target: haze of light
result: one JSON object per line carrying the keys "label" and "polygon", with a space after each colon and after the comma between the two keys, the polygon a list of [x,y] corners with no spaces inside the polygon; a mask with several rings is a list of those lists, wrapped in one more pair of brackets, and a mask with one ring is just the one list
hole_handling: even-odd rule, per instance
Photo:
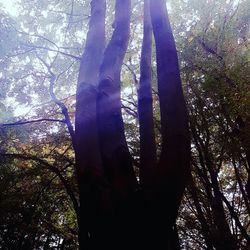
{"label": "haze of light", "polygon": [[0,0],[0,7],[1,9],[3,5],[3,9],[7,12],[13,16],[17,16],[18,14],[18,7],[17,2],[19,1],[15,0]]}

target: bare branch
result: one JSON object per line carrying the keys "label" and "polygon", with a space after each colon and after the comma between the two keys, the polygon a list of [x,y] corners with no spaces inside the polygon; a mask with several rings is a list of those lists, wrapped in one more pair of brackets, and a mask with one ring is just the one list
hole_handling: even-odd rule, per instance
{"label": "bare branch", "polygon": [[122,105],[122,108],[130,115],[137,119],[138,117],[138,113],[136,111],[129,107],[124,105]]}
{"label": "bare branch", "polygon": [[137,88],[139,82],[138,81],[136,74],[132,68],[131,67],[131,66],[125,63],[123,63],[124,67],[125,65],[126,67],[130,72],[133,78],[134,82]]}
{"label": "bare branch", "polygon": [[35,44],[23,44],[24,46],[33,48],[34,49],[42,49],[47,50],[49,51],[58,53],[72,58],[80,61],[81,59],[81,57],[70,54],[66,52],[60,51],[60,48],[56,49],[52,49],[47,47],[34,45]]}
{"label": "bare branch", "polygon": [[50,43],[58,49],[59,49],[59,47],[56,43],[45,37],[41,35],[37,34],[32,34],[22,31],[17,30],[14,26],[15,29],[18,33],[32,37],[34,37],[42,39]]}
{"label": "bare branch", "polygon": [[14,54],[8,54],[7,56],[8,58],[15,57],[21,55],[25,55],[23,54],[29,53],[35,50],[35,48],[33,48],[23,51],[18,52]]}
{"label": "bare branch", "polygon": [[15,126],[28,124],[40,122],[53,122],[66,123],[66,121],[64,120],[54,119],[50,119],[45,118],[41,119],[34,120],[24,121],[19,121],[12,123],[0,123],[0,127]]}
{"label": "bare branch", "polygon": [[76,146],[75,137],[75,132],[72,124],[70,118],[68,110],[65,104],[57,98],[54,92],[54,86],[57,79],[58,79],[51,69],[51,65],[48,65],[48,63],[40,57],[37,54],[38,59],[44,64],[48,71],[50,75],[50,82],[49,91],[52,99],[55,104],[57,104],[65,118],[65,122],[67,126],[69,133],[71,137],[74,150],[75,150]]}

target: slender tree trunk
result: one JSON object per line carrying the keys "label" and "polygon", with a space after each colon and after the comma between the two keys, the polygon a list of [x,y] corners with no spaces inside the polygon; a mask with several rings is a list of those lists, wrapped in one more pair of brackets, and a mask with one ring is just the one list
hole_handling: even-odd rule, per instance
{"label": "slender tree trunk", "polygon": [[156,166],[156,149],[154,127],[153,115],[152,98],[152,84],[151,86],[152,77],[151,73],[152,67],[152,28],[151,24],[149,4],[149,0],[144,0],[144,31],[142,49],[141,54],[140,71],[140,79],[138,93],[138,108],[139,120],[140,142],[140,183],[144,190],[150,188],[152,179],[153,172]]}
{"label": "slender tree trunk", "polygon": [[138,233],[138,238],[140,242],[138,245],[139,249],[145,248],[149,247],[147,239],[152,239],[152,229],[155,227],[152,215],[154,213],[153,209],[154,203],[151,204],[153,193],[153,178],[157,163],[156,150],[153,115],[152,96],[152,30],[149,0],[144,0],[144,23],[143,40],[141,53],[140,70],[140,78],[138,92],[138,109],[139,121],[140,143],[140,170],[139,174],[140,184],[142,190],[141,194],[143,199],[140,200],[139,214],[137,220],[140,226]]}
{"label": "slender tree trunk", "polygon": [[161,230],[157,230],[157,234],[163,239],[160,244],[170,249],[174,249],[171,242],[171,237],[166,239],[166,235],[170,236],[176,220],[181,200],[190,169],[190,142],[187,111],[183,94],[177,55],[174,39],[170,25],[166,8],[166,4],[164,0],[151,0],[150,4],[151,10],[151,17],[156,47],[157,71],[159,99],[160,100],[161,120],[162,146],[162,150],[159,163],[157,170],[156,185],[157,209],[156,214],[159,227],[167,229],[165,231]]}
{"label": "slender tree trunk", "polygon": [[242,235],[245,239],[246,240],[248,245],[250,245],[250,237],[249,237],[247,232],[245,228],[243,227],[237,214],[234,210],[233,206],[230,203],[225,196],[221,193],[221,196],[223,201],[226,205],[230,213],[230,214],[234,220],[236,225],[239,229]]}
{"label": "slender tree trunk", "polygon": [[207,247],[207,250],[213,250],[212,238],[211,238],[209,226],[202,210],[197,193],[197,188],[195,185],[192,175],[191,175],[189,179],[189,187],[190,193],[194,202],[195,207],[197,212],[197,217],[201,225],[201,230],[204,237],[205,242]]}
{"label": "slender tree trunk", "polygon": [[246,185],[246,191],[248,196],[249,202],[250,200],[250,135],[249,131],[250,127],[250,118],[249,118],[244,121],[241,116],[238,116],[236,120],[236,122],[238,126],[240,134],[240,139],[245,152],[247,164],[248,166],[248,177]]}
{"label": "slender tree trunk", "polygon": [[[233,159],[233,164],[235,172],[236,179],[239,185],[239,188],[242,194],[243,199],[245,203],[249,216],[250,216],[250,209],[249,200],[246,192],[244,188],[243,182],[242,182],[238,168],[236,164],[235,159]],[[239,161],[240,163],[240,160]]]}
{"label": "slender tree trunk", "polygon": [[226,249],[231,250],[235,250],[237,249],[236,240],[233,236],[229,227],[226,217],[221,194],[218,180],[216,172],[212,162],[209,157],[208,152],[205,152],[205,159],[209,174],[211,179],[211,183],[213,190],[214,195],[212,200],[211,202],[211,206],[213,210],[214,220],[216,226],[217,232],[217,239],[215,239],[216,245],[216,249],[218,250],[222,250]]}
{"label": "slender tree trunk", "polygon": [[91,14],[85,49],[80,65],[78,80],[76,100],[76,111],[75,130],[76,146],[75,151],[78,182],[80,193],[80,212],[78,216],[79,232],[79,241],[81,249],[88,249],[90,246],[90,239],[95,238],[96,230],[99,226],[98,216],[101,208],[100,199],[102,194],[101,187],[103,180],[103,173],[101,156],[99,147],[98,132],[96,118],[96,110],[97,88],[99,76],[99,70],[103,54],[105,43],[105,14],[106,4],[105,0],[91,0]]}

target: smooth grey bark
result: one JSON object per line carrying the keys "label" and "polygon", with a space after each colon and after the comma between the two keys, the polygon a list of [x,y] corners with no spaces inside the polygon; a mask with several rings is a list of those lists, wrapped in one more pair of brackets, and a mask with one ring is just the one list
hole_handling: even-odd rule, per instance
{"label": "smooth grey bark", "polygon": [[100,199],[102,192],[101,188],[103,180],[103,172],[101,156],[99,147],[98,128],[97,130],[96,111],[97,89],[99,75],[99,70],[105,45],[105,22],[106,0],[91,0],[91,15],[89,23],[89,30],[87,36],[85,48],[80,65],[77,88],[76,99],[75,137],[75,148],[76,166],[79,190],[80,190],[80,207],[78,216],[79,236],[80,249],[89,249],[91,240],[95,237],[96,230],[99,226],[98,218],[101,211],[102,204]]}
{"label": "smooth grey bark", "polygon": [[98,117],[99,133],[100,145],[103,163],[106,175],[113,189],[122,199],[126,197],[137,188],[137,182],[132,164],[132,159],[129,152],[125,136],[124,126],[121,112],[120,83],[120,76],[123,60],[127,49],[129,37],[130,27],[131,1],[127,0],[116,0],[114,28],[113,34],[111,39],[105,50],[103,61],[100,70],[100,75],[97,112]]}
{"label": "smooth grey bark", "polygon": [[190,140],[186,104],[184,99],[178,61],[178,57],[174,39],[167,12],[165,0],[150,0],[150,6],[151,18],[156,49],[157,75],[159,99],[160,105],[161,123],[162,145],[160,159],[156,171],[154,183],[154,218],[156,229],[154,233],[155,243],[158,248],[173,249],[177,249],[177,237],[173,237],[176,233],[174,227],[178,213],[179,206],[184,192],[190,169]]}
{"label": "smooth grey bark", "polygon": [[[165,232],[160,230],[156,231],[161,239],[168,237],[173,230],[174,224],[176,220],[180,204],[190,169],[190,140],[188,124],[188,116],[181,83],[177,52],[173,35],[170,25],[166,8],[166,4],[164,0],[151,0],[150,4],[151,10],[151,17],[156,47],[157,75],[160,106],[161,120],[162,149],[157,171],[155,184],[156,188],[156,193],[158,197],[156,201],[158,203],[157,218],[159,225],[166,228]],[[171,237],[161,243],[170,249],[174,249],[171,245]]]}

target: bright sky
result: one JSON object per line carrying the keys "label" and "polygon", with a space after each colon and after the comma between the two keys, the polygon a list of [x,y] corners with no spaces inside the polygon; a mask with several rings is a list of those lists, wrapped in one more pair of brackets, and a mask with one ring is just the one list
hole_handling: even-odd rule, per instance
{"label": "bright sky", "polygon": [[18,11],[17,5],[15,4],[19,1],[17,0],[0,0],[0,7],[1,5],[5,8],[3,9],[12,15],[15,16],[16,16]]}

